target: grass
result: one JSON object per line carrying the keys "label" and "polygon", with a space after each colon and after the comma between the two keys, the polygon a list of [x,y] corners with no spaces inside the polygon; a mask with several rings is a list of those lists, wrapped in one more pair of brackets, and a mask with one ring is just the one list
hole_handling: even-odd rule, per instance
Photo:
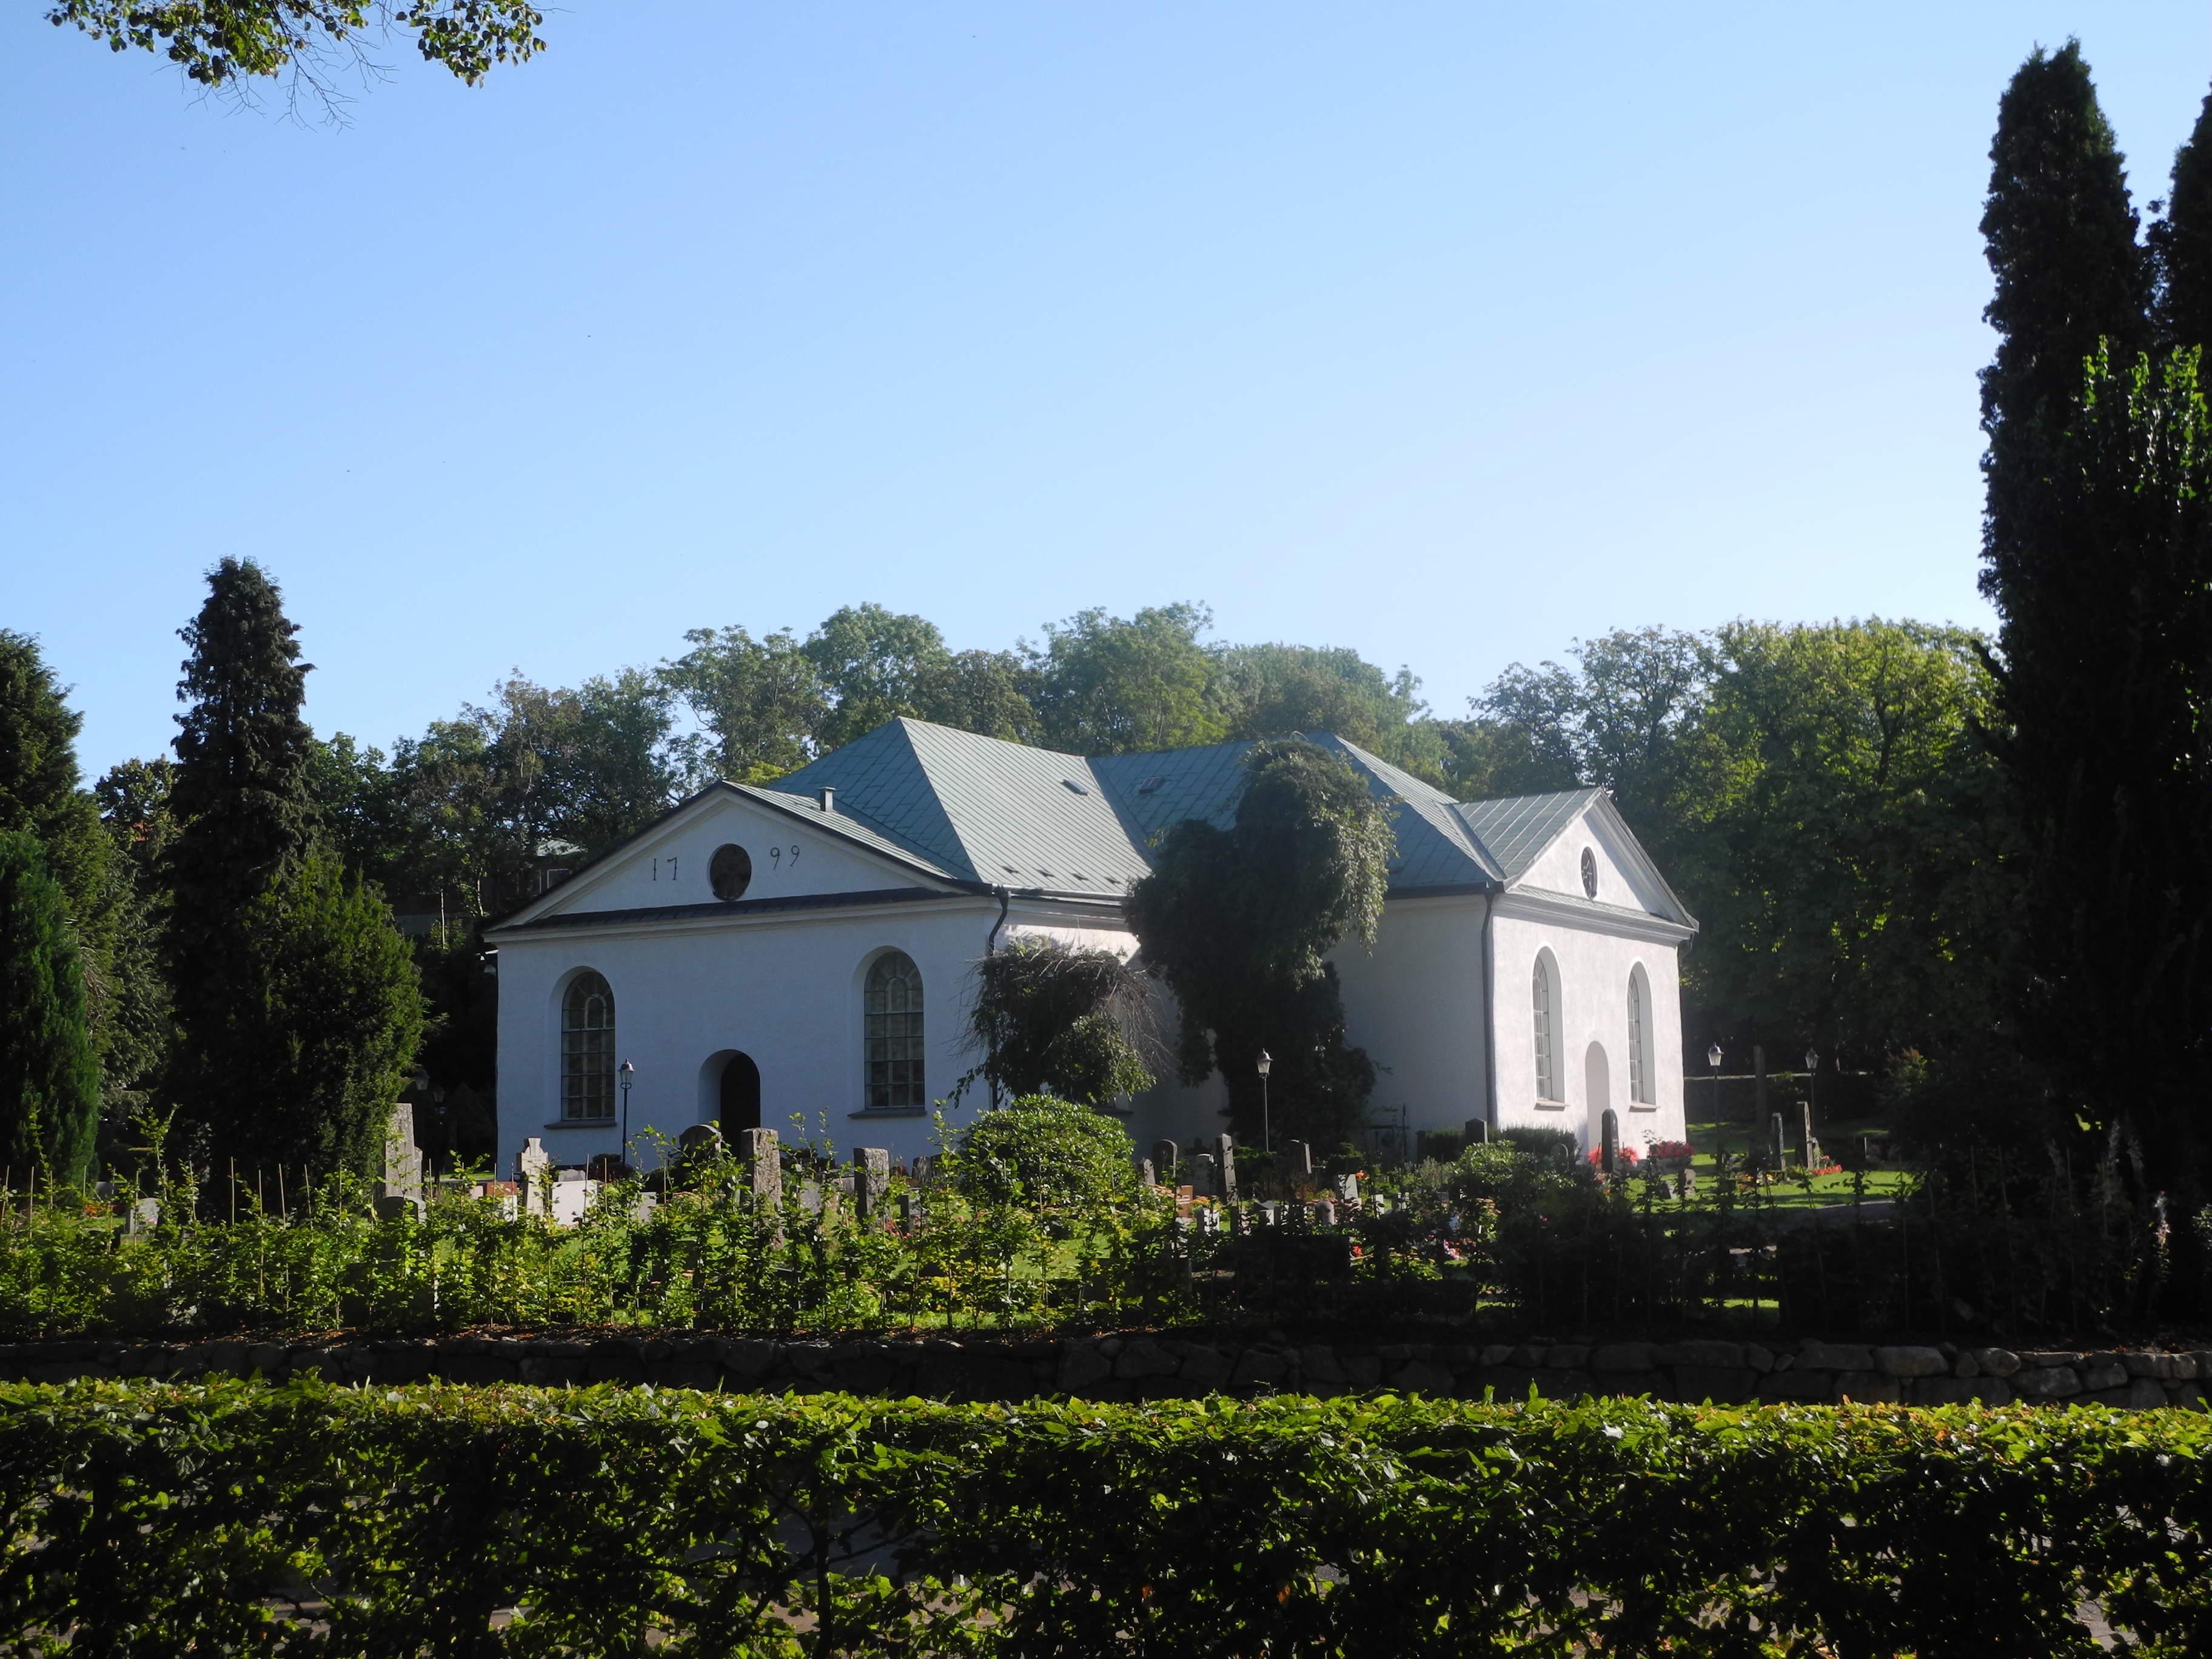
{"label": "grass", "polygon": [[[1701,1183],[1715,1178],[1714,1154],[1723,1151],[1738,1158],[1750,1149],[1755,1138],[1763,1143],[1765,1135],[1752,1124],[1738,1121],[1688,1123],[1688,1137],[1696,1154],[1692,1165]],[[1810,1208],[1850,1204],[1858,1179],[1850,1172],[1811,1177],[1809,1192],[1794,1171],[1765,1188],[1766,1200],[1779,1208]],[[1832,1150],[1855,1145],[1862,1136],[1886,1139],[1890,1131],[1877,1121],[1816,1122],[1815,1136]],[[1910,1184],[1903,1170],[1876,1165],[1865,1170],[1864,1195],[1869,1199],[1895,1197]]]}

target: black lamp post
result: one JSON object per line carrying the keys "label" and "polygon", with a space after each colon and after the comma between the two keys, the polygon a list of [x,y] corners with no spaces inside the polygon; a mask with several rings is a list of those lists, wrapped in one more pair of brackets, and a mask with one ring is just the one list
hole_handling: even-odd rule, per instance
{"label": "black lamp post", "polygon": [[1269,1079],[1272,1069],[1272,1058],[1268,1052],[1263,1049],[1257,1055],[1256,1068],[1262,1085],[1263,1103],[1263,1151],[1272,1153],[1271,1116],[1269,1103]]}
{"label": "black lamp post", "polygon": [[622,1094],[622,1139],[617,1158],[617,1165],[626,1164],[628,1138],[628,1105],[635,1069],[632,1063],[624,1059],[617,1069]]}

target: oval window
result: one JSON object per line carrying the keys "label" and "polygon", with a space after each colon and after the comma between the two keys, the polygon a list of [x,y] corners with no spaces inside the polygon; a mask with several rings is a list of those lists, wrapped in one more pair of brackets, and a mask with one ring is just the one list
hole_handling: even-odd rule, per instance
{"label": "oval window", "polygon": [[752,862],[745,848],[734,844],[724,844],[713,854],[709,866],[710,884],[716,897],[726,902],[739,900],[748,888],[752,874]]}
{"label": "oval window", "polygon": [[1598,889],[1598,869],[1594,850],[1586,848],[1582,851],[1580,864],[1581,881],[1587,897],[1595,899]]}

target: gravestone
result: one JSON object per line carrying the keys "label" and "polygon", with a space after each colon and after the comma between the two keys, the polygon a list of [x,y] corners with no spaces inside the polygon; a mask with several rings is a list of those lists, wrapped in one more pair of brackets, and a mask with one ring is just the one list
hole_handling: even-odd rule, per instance
{"label": "gravestone", "polygon": [[1490,1125],[1486,1118],[1473,1118],[1466,1121],[1463,1128],[1463,1140],[1465,1145],[1470,1146],[1488,1144]]}
{"label": "gravestone", "polygon": [[1190,1185],[1195,1196],[1212,1196],[1218,1193],[1217,1165],[1212,1154],[1197,1153],[1190,1160],[1194,1172]]}
{"label": "gravestone", "polygon": [[854,1154],[854,1194],[858,1215],[862,1223],[870,1220],[890,1192],[890,1153],[886,1148],[855,1148]]}
{"label": "gravestone", "polygon": [[1336,1225],[1336,1207],[1334,1201],[1323,1199],[1305,1206],[1312,1225],[1316,1227],[1325,1227]]}
{"label": "gravestone", "polygon": [[1148,1188],[1158,1184],[1154,1164],[1150,1158],[1138,1160],[1136,1164],[1138,1179],[1140,1188]]}
{"label": "gravestone", "polygon": [[1818,1144],[1813,1133],[1813,1108],[1808,1100],[1801,1105],[1801,1148],[1803,1164],[1809,1170],[1820,1163]]}
{"label": "gravestone", "polygon": [[1224,1133],[1215,1139],[1215,1153],[1218,1182],[1218,1195],[1225,1200],[1232,1200],[1237,1197],[1237,1187],[1235,1158],[1235,1144],[1232,1135]]}
{"label": "gravestone", "polygon": [[1620,1164],[1619,1121],[1616,1111],[1608,1107],[1602,1112],[1601,1121],[1601,1168],[1608,1177],[1616,1173]]}
{"label": "gravestone", "polygon": [[910,1235],[914,1232],[917,1208],[915,1196],[911,1191],[903,1191],[897,1195],[898,1225],[902,1233]]}
{"label": "gravestone", "polygon": [[1346,1174],[1338,1178],[1337,1188],[1337,1197],[1341,1200],[1357,1204],[1359,1199],[1358,1178],[1356,1174]]}
{"label": "gravestone", "polygon": [[1303,1140],[1286,1141],[1285,1156],[1286,1170],[1293,1176],[1310,1178],[1313,1173],[1312,1156],[1310,1144]]}
{"label": "gravestone", "polygon": [[127,1212],[126,1231],[131,1236],[150,1231],[158,1226],[160,1218],[160,1201],[158,1198],[147,1197],[133,1200]]}
{"label": "gravestone", "polygon": [[754,1209],[772,1211],[779,1207],[783,1200],[779,1133],[774,1129],[754,1128],[739,1131],[738,1151],[748,1170],[748,1189]]}
{"label": "gravestone", "polygon": [[1787,1159],[1786,1137],[1783,1115],[1778,1112],[1770,1115],[1770,1133],[1771,1143],[1769,1153],[1771,1167],[1778,1170],[1785,1167]]}
{"label": "gravestone", "polygon": [[415,1139],[412,1103],[402,1102],[394,1104],[388,1121],[385,1143],[382,1178],[374,1188],[374,1200],[379,1214],[393,1215],[410,1206],[419,1218],[423,1210],[422,1158]]}
{"label": "gravestone", "polygon": [[909,1178],[916,1187],[926,1188],[934,1182],[936,1176],[935,1162],[927,1154],[915,1156],[909,1164]]}
{"label": "gravestone", "polygon": [[1155,1142],[1152,1149],[1152,1161],[1162,1182],[1172,1182],[1179,1164],[1179,1149],[1176,1141],[1163,1139]]}
{"label": "gravestone", "polygon": [[678,1141],[681,1158],[687,1163],[710,1158],[721,1147],[722,1139],[719,1127],[710,1123],[691,1125],[682,1132]]}
{"label": "gravestone", "polygon": [[548,1213],[546,1185],[551,1178],[552,1161],[538,1137],[530,1137],[515,1159],[514,1178],[520,1190],[521,1213]]}

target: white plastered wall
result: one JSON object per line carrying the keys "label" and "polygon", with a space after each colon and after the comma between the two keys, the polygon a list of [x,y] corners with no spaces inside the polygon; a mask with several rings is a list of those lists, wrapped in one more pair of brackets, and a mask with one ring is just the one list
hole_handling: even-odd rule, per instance
{"label": "white plastered wall", "polygon": [[1425,1129],[1461,1130],[1468,1120],[1486,1115],[1487,1063],[1482,936],[1485,902],[1480,896],[1403,896],[1387,902],[1371,952],[1352,941],[1330,953],[1342,986],[1349,1042],[1365,1049],[1379,1072],[1370,1111],[1374,1121],[1395,1122],[1402,1107],[1409,1133]]}
{"label": "white plastered wall", "polygon": [[[1510,894],[1500,900],[1492,927],[1497,989],[1498,1119],[1500,1127],[1547,1126],[1571,1130],[1585,1148],[1595,1143],[1599,1113],[1608,1104],[1617,1112],[1622,1144],[1640,1151],[1645,1140],[1684,1138],[1678,947],[1670,942],[1601,930],[1592,921],[1524,913]],[[1562,1103],[1538,1104],[1532,979],[1535,963],[1543,950],[1549,950],[1559,970],[1552,1003]],[[1645,1036],[1652,1103],[1630,1102],[1628,986],[1632,972],[1640,964],[1650,988]],[[1591,1099],[1589,1051],[1594,1043],[1602,1052],[1610,1098]]]}

